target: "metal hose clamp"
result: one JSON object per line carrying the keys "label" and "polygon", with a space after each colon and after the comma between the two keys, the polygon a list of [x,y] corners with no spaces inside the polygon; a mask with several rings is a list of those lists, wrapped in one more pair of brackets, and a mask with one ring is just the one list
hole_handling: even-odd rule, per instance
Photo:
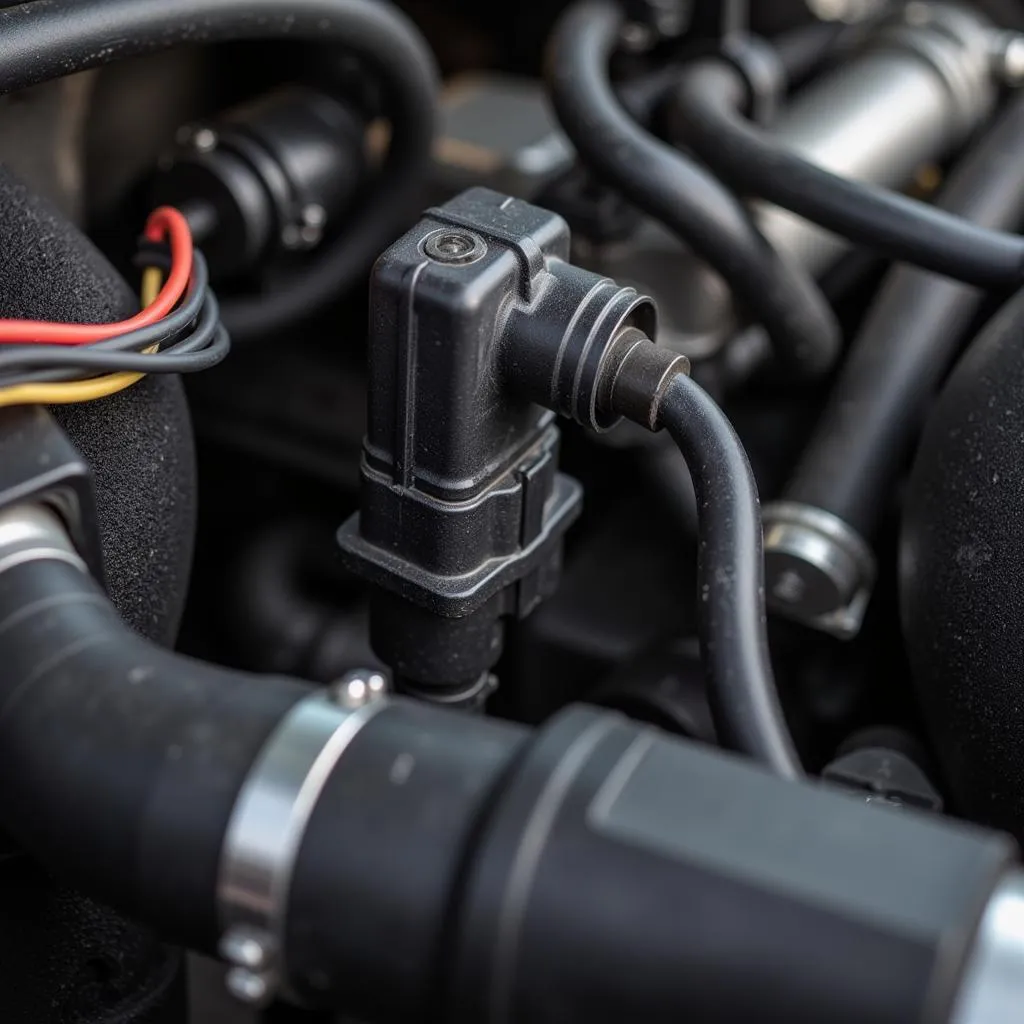
{"label": "metal hose clamp", "polygon": [[222,847],[217,892],[219,915],[222,930],[219,953],[230,965],[226,980],[229,992],[248,1005],[263,1006],[287,986],[284,928],[294,867],[306,829],[320,795],[338,761],[364,726],[385,706],[386,681],[379,672],[368,670],[351,672],[330,689],[318,692],[297,703],[275,729],[254,763],[236,801]]}
{"label": "metal hose clamp", "polygon": [[43,504],[21,504],[0,510],[0,573],[30,561],[53,560],[65,562],[87,574],[88,569],[76,550],[62,521],[57,514]]}

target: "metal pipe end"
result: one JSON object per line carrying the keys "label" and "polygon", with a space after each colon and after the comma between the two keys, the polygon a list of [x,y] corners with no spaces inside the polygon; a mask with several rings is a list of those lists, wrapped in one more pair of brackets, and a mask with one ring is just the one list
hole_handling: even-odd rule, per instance
{"label": "metal pipe end", "polygon": [[690,361],[685,355],[656,345],[645,333],[629,326],[620,332],[613,345],[608,362],[604,384],[599,393],[599,402],[611,415],[624,417],[653,432],[660,429],[660,405],[665,392],[672,379],[681,374],[690,374]]}
{"label": "metal pipe end", "polygon": [[989,902],[974,942],[974,947],[961,984],[960,993],[950,1024],[1009,1024],[1020,1021],[1024,1006],[1024,872],[1017,870],[1007,875],[996,889]]}
{"label": "metal pipe end", "polygon": [[852,639],[859,632],[875,580],[876,568],[874,556],[869,546],[852,527],[827,511],[795,502],[778,502],[767,505],[763,512],[767,602],[771,610],[811,627],[843,639]]}
{"label": "metal pipe end", "polygon": [[34,504],[14,505],[0,510],[0,573],[26,562],[41,560],[57,560],[71,564],[84,573],[88,573],[87,567],[75,548],[63,520],[53,509],[46,504]]}

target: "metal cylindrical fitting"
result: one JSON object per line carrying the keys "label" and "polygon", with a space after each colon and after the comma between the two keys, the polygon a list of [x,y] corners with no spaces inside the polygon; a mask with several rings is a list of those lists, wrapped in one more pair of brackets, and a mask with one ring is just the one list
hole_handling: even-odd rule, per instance
{"label": "metal cylindrical fitting", "polygon": [[44,559],[68,562],[83,571],[87,571],[85,564],[77,552],[60,517],[48,507],[40,504],[15,505],[0,511],[0,573],[26,562]]}
{"label": "metal cylindrical fitting", "polygon": [[621,416],[652,431],[660,429],[660,405],[666,389],[677,374],[689,374],[690,362],[686,356],[658,346],[637,328],[625,328],[619,335],[609,354],[603,383],[599,389],[598,409],[614,416]]}
{"label": "metal cylindrical fitting", "polygon": [[[777,117],[764,124],[764,131],[781,146],[840,176],[895,190],[908,187],[921,167],[944,157],[982,123],[995,104],[998,79],[1014,85],[1024,81],[1024,46],[1017,35],[998,32],[979,14],[948,3],[911,3],[900,16],[872,29],[861,51],[818,77],[787,100]],[[697,360],[711,358],[735,336],[738,317],[728,285],[661,225],[647,221],[627,240],[589,246],[581,257],[593,269],[625,283],[641,281],[658,304],[663,326],[658,340]],[[775,247],[819,278],[832,268],[851,247],[844,239],[776,206],[760,203],[754,205],[760,229]]]}
{"label": "metal cylindrical fitting", "polygon": [[827,511],[794,502],[777,502],[766,506],[763,512],[767,599],[771,608],[791,618],[843,638],[848,638],[858,633],[875,576],[875,560],[869,546],[849,525]]}
{"label": "metal cylindrical fitting", "polygon": [[951,1019],[951,1024],[1015,1024],[1020,1020],[1024,1001],[1024,873],[1016,871],[1006,876],[991,898],[975,939],[973,953],[968,963],[961,986],[960,996]]}
{"label": "metal cylindrical fitting", "polygon": [[[907,5],[899,17],[878,29],[860,55],[819,79],[792,99],[770,131],[774,140],[814,164],[842,176],[888,188],[904,188],[922,165],[942,157],[969,135],[993,108],[997,93],[992,64],[993,28],[981,15],[950,4],[918,2]],[[846,241],[786,211],[765,204],[758,211],[759,226],[773,244],[818,276],[827,271],[849,247]]]}

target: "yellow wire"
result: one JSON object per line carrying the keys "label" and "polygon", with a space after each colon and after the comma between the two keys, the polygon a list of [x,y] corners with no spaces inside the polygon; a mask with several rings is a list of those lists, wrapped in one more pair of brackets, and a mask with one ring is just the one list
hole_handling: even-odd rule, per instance
{"label": "yellow wire", "polygon": [[[86,380],[60,383],[37,383],[16,385],[0,390],[0,407],[30,404],[66,404],[86,402],[106,397],[125,389],[141,380],[144,374],[137,372],[118,372]],[[156,299],[162,285],[162,270],[157,267],[148,267],[143,272],[140,298],[144,309]],[[156,351],[155,345],[143,350],[148,353]]]}
{"label": "yellow wire", "polygon": [[160,267],[146,267],[143,272],[140,293],[141,307],[146,308],[155,301],[161,289],[163,281],[163,275]]}

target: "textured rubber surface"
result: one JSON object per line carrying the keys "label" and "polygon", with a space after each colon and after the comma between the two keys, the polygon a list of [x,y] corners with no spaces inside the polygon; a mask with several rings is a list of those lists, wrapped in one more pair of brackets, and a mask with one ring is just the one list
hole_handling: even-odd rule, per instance
{"label": "textured rubber surface", "polygon": [[931,410],[906,495],[900,557],[902,620],[910,663],[935,750],[956,799],[956,811],[1024,838],[1024,720],[1021,715],[1024,626],[1021,580],[1024,563],[1024,355],[1024,296],[1023,292],[1010,301],[968,349]]}
{"label": "textured rubber surface", "polygon": [[[195,467],[191,425],[182,385],[176,377],[152,377],[125,391],[95,403],[54,408],[55,415],[94,470],[108,592],[127,623],[142,634],[166,645],[174,641],[181,615],[191,562],[195,522]],[[92,323],[120,320],[137,310],[135,295],[108,262],[75,227],[0,165],[0,315]]]}
{"label": "textured rubber surface", "polygon": [[163,947],[157,937],[85,896],[54,882],[43,869],[22,856],[0,863],[0,1018],[7,1024],[180,1024],[184,1021],[185,985],[180,952]]}

